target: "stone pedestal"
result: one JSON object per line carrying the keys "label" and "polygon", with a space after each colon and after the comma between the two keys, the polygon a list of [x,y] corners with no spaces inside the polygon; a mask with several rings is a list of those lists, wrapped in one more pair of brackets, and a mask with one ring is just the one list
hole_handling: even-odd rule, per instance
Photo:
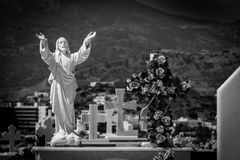
{"label": "stone pedestal", "polygon": [[[129,147],[33,147],[34,151],[36,151],[36,160],[90,160],[142,160],[150,160],[160,151],[165,151],[167,150],[163,148],[159,148]],[[189,149],[174,149],[175,153],[175,157],[174,160],[190,160],[190,154],[191,150]]]}
{"label": "stone pedestal", "polygon": [[15,152],[3,152],[5,153],[0,153],[0,160],[10,160],[15,159],[13,157],[18,153]]}

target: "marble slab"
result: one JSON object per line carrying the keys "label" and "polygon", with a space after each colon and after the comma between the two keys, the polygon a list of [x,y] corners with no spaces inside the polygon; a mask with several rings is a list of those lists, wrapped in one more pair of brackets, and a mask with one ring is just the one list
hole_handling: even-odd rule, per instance
{"label": "marble slab", "polygon": [[[76,159],[83,160],[137,160],[150,160],[160,151],[166,151],[166,149],[164,148],[160,148],[140,147],[33,147],[34,152],[35,150],[36,156],[36,160],[67,160],[65,159],[72,160],[78,160]],[[187,148],[183,149],[179,149],[177,148],[173,150],[175,151],[175,156],[174,160],[190,160],[190,155],[191,149]]]}
{"label": "marble slab", "polygon": [[239,151],[240,143],[240,137],[239,139],[240,131],[239,125],[240,119],[240,66],[221,86],[217,91],[217,146],[218,152],[217,154],[218,160],[239,160],[240,158],[240,149]]}

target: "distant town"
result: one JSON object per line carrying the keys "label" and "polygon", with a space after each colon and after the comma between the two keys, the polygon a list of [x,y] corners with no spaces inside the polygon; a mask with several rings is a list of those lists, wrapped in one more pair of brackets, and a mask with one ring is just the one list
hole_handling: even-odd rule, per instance
{"label": "distant town", "polygon": [[[25,97],[18,101],[8,102],[4,101],[0,101],[0,118],[1,116],[0,124],[0,132],[6,131],[8,126],[12,124],[23,134],[35,134],[36,125],[41,122],[49,116],[53,116],[51,109],[50,100],[48,91],[44,91],[40,92],[35,92],[31,95]],[[105,101],[116,101],[117,99],[114,88],[114,82],[91,82],[88,87],[83,88],[77,90],[77,94],[75,102],[75,110],[76,118],[80,118],[80,114],[88,112],[88,108],[89,104],[98,104],[98,112],[105,112],[104,107]],[[200,118],[194,119],[183,115],[172,121],[175,128],[176,135],[180,133],[186,136],[197,137],[200,131],[205,131],[207,138],[211,138],[211,137],[216,135],[216,122],[207,121]],[[126,110],[124,113],[124,127],[133,126],[133,129],[140,129],[143,133],[147,131],[146,125],[146,121],[141,119],[140,123],[138,125],[139,113],[140,109],[142,108],[142,104],[138,104],[137,107],[138,107],[137,111],[130,111]],[[99,133],[104,133],[104,130],[106,130],[106,125],[100,123],[98,129]],[[129,96],[125,93],[125,99],[132,99],[126,96]],[[198,129],[201,128],[201,130]]]}

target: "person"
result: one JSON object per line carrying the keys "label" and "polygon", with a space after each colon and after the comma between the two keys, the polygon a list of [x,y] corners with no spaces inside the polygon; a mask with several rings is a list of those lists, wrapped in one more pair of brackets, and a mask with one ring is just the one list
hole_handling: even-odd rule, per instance
{"label": "person", "polygon": [[55,124],[55,133],[50,143],[53,147],[57,144],[71,144],[76,142],[76,136],[74,133],[75,126],[75,122],[74,101],[76,94],[77,85],[74,72],[76,66],[86,61],[90,54],[92,38],[93,40],[96,36],[96,32],[90,32],[84,40],[80,48],[77,52],[73,53],[70,52],[68,41],[63,37],[58,38],[56,42],[56,47],[55,52],[52,53],[49,49],[48,44],[47,38],[41,33],[36,35],[40,42],[40,54],[43,61],[47,64],[49,69],[51,73],[48,80],[51,86],[50,93],[50,103],[52,106],[52,110],[54,114]]}

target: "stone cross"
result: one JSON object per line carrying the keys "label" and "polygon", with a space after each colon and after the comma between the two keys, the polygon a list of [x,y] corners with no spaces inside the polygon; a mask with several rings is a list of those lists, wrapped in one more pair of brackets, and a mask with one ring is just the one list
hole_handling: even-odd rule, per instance
{"label": "stone cross", "polygon": [[16,127],[14,125],[10,125],[8,128],[9,132],[8,133],[6,132],[3,133],[3,138],[9,140],[9,152],[13,152],[15,148],[15,142],[16,140],[20,140],[21,136],[20,132],[18,131],[16,131]]}
{"label": "stone cross", "polygon": [[46,142],[50,142],[53,135],[55,131],[55,128],[53,127],[54,121],[53,116],[52,118],[49,114],[48,117],[42,122],[36,124],[36,134],[40,137],[42,137],[44,134],[45,138],[45,144],[46,146]]}
{"label": "stone cross", "polygon": [[240,131],[239,125],[240,121],[240,66],[220,87],[217,91],[217,146],[217,159],[220,160],[225,160],[229,159],[234,160],[238,160],[240,156],[239,148],[240,146],[240,137],[239,139]]}
{"label": "stone cross", "polygon": [[107,128],[106,133],[107,135],[111,135],[112,133],[112,124],[113,122],[117,122],[117,115],[113,116],[113,114],[114,110],[112,109],[107,109],[106,111],[105,109],[106,115]]}
{"label": "stone cross", "polygon": [[137,105],[136,101],[134,101],[124,102],[124,99],[125,89],[118,88],[116,89],[115,90],[117,97],[117,102],[113,102],[105,101],[105,109],[108,110],[106,109],[111,109],[113,108],[117,110],[118,119],[117,124],[117,135],[119,136],[126,135],[124,134],[123,119],[123,109],[137,110],[136,109]]}
{"label": "stone cross", "polygon": [[[98,105],[96,104],[90,104],[89,107],[89,113],[82,113],[81,117],[82,123],[88,123],[89,125],[89,139],[97,139],[97,123],[100,122],[106,122],[108,121],[108,116],[109,116],[113,113],[111,111],[106,113],[98,113]],[[111,129],[107,127],[107,132],[112,132],[109,130]],[[111,117],[109,117],[110,118],[111,120]],[[108,127],[108,122],[107,125]]]}

